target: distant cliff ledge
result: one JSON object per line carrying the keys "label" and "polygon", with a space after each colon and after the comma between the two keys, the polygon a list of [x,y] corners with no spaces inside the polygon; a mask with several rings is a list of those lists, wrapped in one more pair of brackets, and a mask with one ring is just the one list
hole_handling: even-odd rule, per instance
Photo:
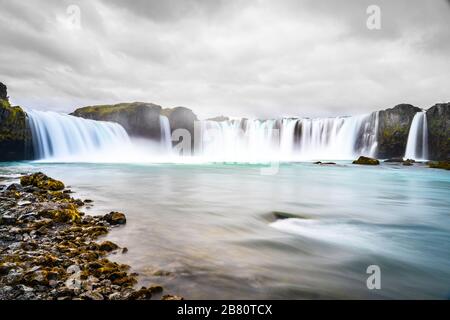
{"label": "distant cliff ledge", "polygon": [[184,107],[168,108],[164,109],[160,106],[152,103],[136,102],[131,103],[123,103],[112,105],[101,105],[84,107],[75,110],[71,115],[88,119],[115,122],[121,124],[130,136],[159,140],[161,136],[161,116],[166,116],[169,120],[171,131],[182,128],[186,129],[190,132],[192,137],[194,136],[194,122],[198,120],[196,115],[189,109]]}

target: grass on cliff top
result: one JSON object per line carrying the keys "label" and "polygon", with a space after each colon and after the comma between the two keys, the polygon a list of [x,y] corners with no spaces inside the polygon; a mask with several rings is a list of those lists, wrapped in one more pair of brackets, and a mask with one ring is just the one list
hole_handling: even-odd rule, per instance
{"label": "grass on cliff top", "polygon": [[135,102],[130,103],[122,103],[111,105],[99,105],[82,107],[77,109],[74,113],[75,115],[80,114],[89,114],[108,115],[112,113],[121,112],[119,111],[126,112],[131,112],[137,107],[144,104],[145,105],[159,107],[159,106],[151,103]]}

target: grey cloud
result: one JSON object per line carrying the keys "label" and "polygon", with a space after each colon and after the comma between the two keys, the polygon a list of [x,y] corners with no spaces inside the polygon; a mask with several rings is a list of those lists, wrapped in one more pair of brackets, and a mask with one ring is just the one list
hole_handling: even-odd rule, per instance
{"label": "grey cloud", "polygon": [[[307,116],[357,114],[406,102],[425,107],[439,101],[450,100],[446,85],[449,79],[450,31],[448,24],[450,9],[447,1],[364,0],[334,1],[291,0],[275,1],[215,1],[189,0],[151,1],[87,0],[67,1],[45,0],[19,3],[12,0],[0,0],[0,67],[1,81],[8,85],[13,102],[31,108],[50,109],[68,112],[77,106],[125,101],[147,101],[169,106],[183,105],[191,108],[202,117],[218,115],[270,117],[289,115]],[[368,4],[379,4],[382,10],[382,30],[370,31],[365,27]],[[72,30],[65,25],[67,5],[77,4],[81,11],[81,30]]]}

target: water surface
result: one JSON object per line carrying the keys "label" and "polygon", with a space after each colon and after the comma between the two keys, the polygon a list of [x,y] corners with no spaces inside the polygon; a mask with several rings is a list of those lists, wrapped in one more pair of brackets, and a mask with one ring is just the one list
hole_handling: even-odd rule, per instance
{"label": "water surface", "polygon": [[[224,299],[243,298],[305,299],[318,298],[448,298],[450,291],[450,219],[450,172],[418,166],[409,167],[393,164],[371,167],[351,165],[348,161],[334,166],[321,166],[308,163],[285,163],[276,175],[261,175],[261,166],[238,164],[177,165],[173,164],[79,164],[11,163],[0,166],[0,175],[40,171],[62,180],[76,192],[76,197],[94,199],[94,207],[85,211],[90,214],[103,214],[113,210],[123,211],[128,217],[127,226],[112,231],[107,238],[129,249],[128,253],[114,255],[112,259],[129,264],[141,275],[140,280],[143,285],[154,283],[162,284],[168,292],[182,295],[189,299],[220,298]],[[368,290],[366,286],[366,267],[377,264],[381,269],[381,290]],[[275,220],[273,211],[295,214],[298,218]]]}

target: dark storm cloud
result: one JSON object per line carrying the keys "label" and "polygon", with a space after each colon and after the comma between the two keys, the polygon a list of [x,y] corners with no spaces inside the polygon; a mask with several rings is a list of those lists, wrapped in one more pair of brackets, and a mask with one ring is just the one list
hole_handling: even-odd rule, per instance
{"label": "dark storm cloud", "polygon": [[[219,115],[271,117],[285,115],[315,116],[322,115],[360,114],[406,101],[426,108],[436,102],[450,100],[447,85],[449,80],[450,30],[448,23],[450,12],[448,1],[441,0],[421,1],[396,0],[298,1],[187,0],[151,1],[87,0],[67,1],[47,0],[23,2],[0,0],[0,80],[8,85],[14,103],[34,108],[70,111],[75,107],[89,104],[139,100],[153,102],[168,106],[184,105],[192,108],[202,117]],[[369,30],[366,26],[367,6],[374,4],[381,7],[381,30]],[[81,13],[80,28],[74,28],[72,16],[66,9],[75,4]]]}

